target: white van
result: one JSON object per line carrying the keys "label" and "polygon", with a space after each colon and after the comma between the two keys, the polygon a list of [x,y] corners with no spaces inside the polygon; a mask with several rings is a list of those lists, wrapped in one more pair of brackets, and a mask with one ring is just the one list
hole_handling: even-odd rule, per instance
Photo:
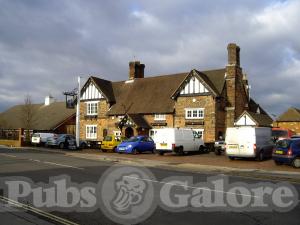
{"label": "white van", "polygon": [[194,133],[192,129],[175,128],[164,128],[162,129],[157,129],[156,132],[153,137],[156,147],[156,152],[158,152],[161,156],[165,153],[172,152],[174,152],[178,154],[184,154],[185,152],[198,151],[206,151],[206,149],[204,143],[202,139],[194,135]]}
{"label": "white van", "polygon": [[226,149],[226,153],[229,158],[233,159],[237,157],[241,157],[256,158],[261,161],[265,158],[272,156],[272,152],[274,145],[272,141],[271,134],[271,128],[267,127],[230,127],[232,128],[227,128],[225,137]]}
{"label": "white van", "polygon": [[44,144],[47,142],[47,138],[52,137],[56,136],[55,135],[54,133],[35,133],[33,135],[32,134],[31,143],[35,145]]}

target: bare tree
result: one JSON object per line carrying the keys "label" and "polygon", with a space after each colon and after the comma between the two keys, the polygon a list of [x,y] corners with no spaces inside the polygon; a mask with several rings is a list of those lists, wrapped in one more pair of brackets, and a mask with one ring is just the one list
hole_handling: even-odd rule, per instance
{"label": "bare tree", "polygon": [[30,142],[30,132],[33,128],[34,117],[36,113],[36,110],[33,104],[32,103],[31,96],[27,94],[24,98],[24,104],[22,107],[22,120],[24,127],[25,136],[25,140],[26,142]]}

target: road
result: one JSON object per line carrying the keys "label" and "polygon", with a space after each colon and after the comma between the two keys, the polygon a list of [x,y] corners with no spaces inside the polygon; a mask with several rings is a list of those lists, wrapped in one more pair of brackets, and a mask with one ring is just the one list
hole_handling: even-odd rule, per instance
{"label": "road", "polygon": [[[30,179],[38,186],[38,182],[49,183],[49,177],[62,176],[69,176],[74,183],[81,184],[88,182],[97,184],[104,173],[116,163],[99,161],[72,157],[57,153],[41,152],[26,150],[0,149],[0,178],[9,177],[25,177]],[[222,210],[212,210],[212,212],[194,212],[189,209],[182,212],[171,212],[159,206],[155,207],[153,213],[143,221],[139,221],[139,224],[200,224],[212,225],[225,224],[262,225],[266,224],[279,225],[285,224],[294,225],[299,225],[300,217],[300,204],[288,212],[276,212],[278,211],[264,212],[260,211],[248,212],[244,211],[236,212]],[[80,211],[63,212],[63,210],[57,210],[51,211],[49,215],[53,215],[71,222],[79,224],[117,224],[105,211],[98,208],[90,212],[77,212]],[[210,177],[214,174],[184,172],[174,171],[158,168],[148,168],[154,176],[154,178],[145,180],[153,185],[155,190],[160,189],[168,182],[163,181],[165,178],[174,176],[185,177],[192,177],[195,183],[206,181],[208,177]],[[262,181],[254,179],[230,176],[229,183],[242,182],[248,187]],[[21,202],[27,202],[32,204],[32,198],[25,196]],[[296,191],[300,193],[300,184],[292,184]],[[53,222],[49,218],[44,220],[56,224],[64,224],[57,221]],[[19,224],[16,220],[9,224]],[[44,223],[36,222],[32,224],[42,224]],[[5,195],[2,189],[0,194]],[[39,219],[44,218],[39,215]],[[1,224],[5,224],[2,219]],[[190,186],[187,188],[194,188]]]}

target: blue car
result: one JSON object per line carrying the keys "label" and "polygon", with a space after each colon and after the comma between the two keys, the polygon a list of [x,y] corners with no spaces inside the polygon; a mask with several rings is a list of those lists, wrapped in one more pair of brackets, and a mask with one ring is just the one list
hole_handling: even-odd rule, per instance
{"label": "blue car", "polygon": [[121,153],[128,153],[135,154],[148,151],[154,153],[155,148],[155,144],[154,142],[150,137],[146,136],[134,136],[124,141],[120,144],[117,147],[116,152]]}
{"label": "blue car", "polygon": [[272,157],[276,164],[276,165],[287,164],[294,166],[296,168],[300,168],[300,138],[295,138],[291,139],[285,139],[277,141],[276,144],[275,148],[273,152]]}

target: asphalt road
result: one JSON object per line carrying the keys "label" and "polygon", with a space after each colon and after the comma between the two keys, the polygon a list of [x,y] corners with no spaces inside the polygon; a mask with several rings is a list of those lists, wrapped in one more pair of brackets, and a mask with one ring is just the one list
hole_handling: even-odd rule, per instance
{"label": "asphalt road", "polygon": [[[49,177],[62,176],[69,176],[74,183],[81,184],[88,182],[97,184],[102,176],[114,163],[72,157],[57,153],[41,152],[26,150],[22,150],[0,149],[0,178],[15,177],[23,177],[31,179],[38,188],[40,182],[49,183]],[[171,212],[164,209],[160,206],[155,207],[153,213],[146,220],[138,222],[141,224],[183,224],[200,224],[213,225],[224,224],[263,225],[267,224],[278,225],[286,224],[293,225],[300,225],[300,204],[287,212],[276,212],[278,211],[265,212],[258,210],[251,212],[243,211],[237,212],[227,211],[223,209],[215,210],[211,212],[195,212],[191,209],[181,212]],[[116,224],[110,215],[103,213],[103,208],[99,207],[91,212],[77,212],[80,211],[63,212],[63,210],[57,209],[51,212],[51,214],[78,224]],[[160,190],[167,182],[162,180],[168,177],[176,176],[183,177],[187,176],[193,178],[194,183],[204,182],[214,174],[181,172],[161,169],[157,168],[148,168],[155,176],[151,179],[145,179],[144,182],[148,182],[152,184],[155,190]],[[263,181],[247,178],[230,176],[228,178],[230,183],[237,182],[243,182],[247,187]],[[32,204],[32,200],[31,196],[27,196],[21,199],[21,202]],[[291,184],[299,194],[300,192],[300,185],[296,184]],[[184,186],[184,189],[195,188],[192,185],[188,186]],[[18,224],[18,220],[10,221],[10,224]],[[0,190],[0,195],[5,195],[4,191]],[[8,224],[4,221],[0,220],[0,224]],[[182,189],[182,186],[178,186],[174,189]],[[42,224],[39,221],[32,224]],[[40,215],[38,219],[44,219]],[[4,188],[2,183],[1,189]],[[104,200],[106,196],[102,196]],[[18,215],[18,212],[13,213]]]}

